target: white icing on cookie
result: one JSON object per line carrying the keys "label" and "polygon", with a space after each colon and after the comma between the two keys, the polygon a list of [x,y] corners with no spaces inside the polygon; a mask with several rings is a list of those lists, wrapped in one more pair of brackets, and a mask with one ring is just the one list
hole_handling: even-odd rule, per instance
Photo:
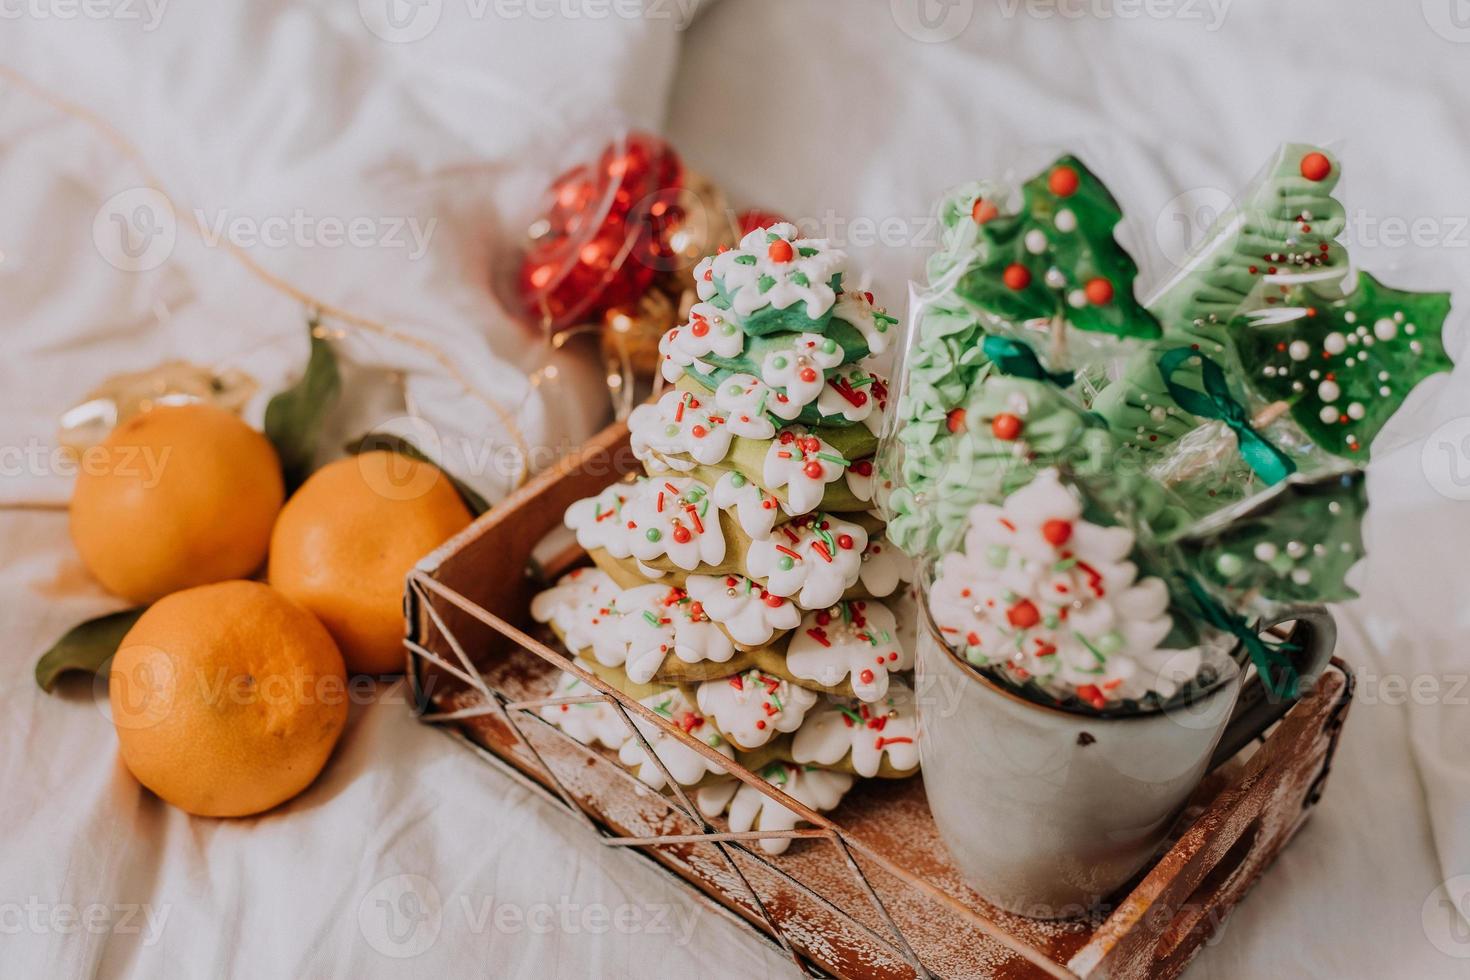
{"label": "white icing on cookie", "polygon": [[872,705],[855,699],[843,699],[828,703],[810,713],[794,737],[792,748],[793,758],[799,763],[831,766],[839,763],[851,752],[851,764],[859,775],[871,778],[877,776],[885,754],[893,768],[906,773],[917,769],[920,762],[918,717],[912,689],[902,680],[896,678],[891,681],[887,695]]}
{"label": "white icing on cookie", "polygon": [[697,692],[697,702],[701,711],[711,718],[722,732],[740,748],[749,750],[765,745],[775,734],[797,731],[810,708],[818,701],[817,694],[755,668],[730,677],[701,683]]}
{"label": "white icing on cookie", "polygon": [[[556,725],[576,740],[587,745],[602,745],[611,749],[619,749],[632,735],[616,709],[604,699],[586,703],[543,706],[538,712],[543,719]],[[600,694],[595,689],[585,684],[573,674],[563,672],[553,694],[554,698]],[[590,671],[590,665],[580,660],[578,665]]]}
{"label": "white icing on cookie", "polygon": [[708,486],[691,478],[659,478],[635,483],[620,515],[620,530],[625,536],[618,547],[626,553],[622,555],[609,548],[614,557],[625,557],[628,553],[644,563],[666,555],[677,567],[690,572],[702,564],[717,565],[723,561],[726,548],[717,510],[713,505]]}
{"label": "white icing on cookie", "polygon": [[767,228],[753,230],[742,239],[738,248],[728,250],[703,261],[696,268],[696,283],[701,299],[708,300],[715,295],[713,280],[719,280],[737,316],[744,318],[762,308],[786,309],[798,303],[804,303],[807,317],[814,320],[822,317],[834,306],[837,297],[830,284],[832,277],[846,269],[846,255],[823,240],[797,238],[797,229],[789,223],[778,223]]}
{"label": "white icing on cookie", "polygon": [[814,333],[802,333],[794,340],[792,348],[766,353],[760,365],[761,380],[770,387],[784,392],[798,410],[816,400],[825,388],[825,372],[842,364],[845,357],[844,349],[832,338]]}
{"label": "white icing on cookie", "polygon": [[729,319],[724,311],[708,303],[697,303],[690,309],[690,323],[668,330],[659,341],[659,351],[662,356],[661,369],[665,380],[671,383],[678,381],[688,367],[692,367],[702,375],[708,375],[714,367],[701,359],[712,353],[724,358],[738,357],[744,349],[744,335],[736,323]]}
{"label": "white icing on cookie", "polygon": [[889,315],[886,310],[875,306],[873,293],[864,291],[846,290],[839,296],[834,309],[834,317],[851,325],[862,334],[872,354],[877,355],[885,353],[896,331],[897,319]]}
{"label": "white icing on cookie", "polygon": [[733,435],[725,424],[725,417],[716,410],[709,396],[701,398],[692,392],[675,390],[667,392],[654,404],[643,404],[634,409],[628,418],[631,446],[635,457],[644,463],[648,472],[689,471],[697,464],[714,465],[724,460],[729,453]]}
{"label": "white icing on cookie", "polygon": [[758,540],[769,538],[780,511],[777,499],[737,471],[731,471],[724,474],[715,485],[712,498],[715,506],[723,510],[734,507],[737,520],[743,531],[753,539]]}
{"label": "white icing on cookie", "polygon": [[637,485],[617,483],[608,487],[596,496],[579,500],[570,505],[564,515],[564,524],[575,532],[579,545],[588,552],[602,547],[615,558],[627,558],[631,553],[631,540],[622,511]]}
{"label": "white icing on cookie", "polygon": [[776,427],[766,413],[768,404],[776,396],[767,385],[755,376],[747,374],[734,374],[720,382],[715,392],[716,407],[726,416],[726,428],[734,435],[759,440],[769,439],[775,435]]}
{"label": "white icing on cookie", "polygon": [[840,417],[850,422],[865,422],[876,412],[881,413],[879,399],[872,396],[871,391],[874,385],[881,381],[878,377],[860,365],[849,365],[829,375],[817,398],[817,409],[824,418]]}
{"label": "white icing on cookie", "polygon": [[[649,742],[655,754],[679,784],[687,786],[697,783],[709,773],[722,773],[727,771],[644,719],[630,713],[635,725]],[[722,755],[733,759],[733,751],[728,743],[678,688],[673,688],[643,699],[641,703],[678,726],[693,737],[704,741]],[[667,782],[657,765],[652,762],[637,739],[631,737],[620,747],[619,758],[624,765],[636,769],[638,777],[653,789],[662,789]]]}
{"label": "white icing on cookie", "polygon": [[563,575],[554,586],[535,595],[530,604],[531,615],[538,623],[554,623],[564,636],[566,646],[574,651],[591,645],[591,638],[586,631],[586,621],[581,609],[590,604],[598,604],[618,594],[622,591],[610,577],[600,570],[592,567],[581,567]]}
{"label": "white icing on cookie", "polygon": [[912,655],[898,643],[895,618],[890,610],[876,600],[854,600],[838,603],[831,608],[808,612],[791,638],[786,657],[787,668],[797,677],[832,688],[849,679],[855,695],[865,702],[876,702],[887,694],[890,673],[913,669]]}
{"label": "white icing on cookie", "polygon": [[861,559],[860,581],[867,595],[880,598],[893,594],[901,582],[913,581],[913,561],[899,549],[888,541],[885,535],[873,539],[863,551]]}
{"label": "white icing on cookie", "polygon": [[874,380],[867,390],[871,398],[876,404],[876,409],[862,419],[863,423],[873,435],[878,436],[882,435],[884,422],[887,410],[889,389],[887,383],[876,375],[873,375]]}
{"label": "white icing on cookie", "polygon": [[1003,506],[979,504],[970,513],[964,552],[945,555],[929,597],[931,614],[942,635],[976,665],[999,665],[1018,681],[1034,680],[1055,697],[1075,696],[1099,710],[1122,699],[1139,699],[1151,690],[1167,698],[1196,674],[1203,659],[1198,648],[1183,650],[1160,647],[1173,629],[1166,583],[1155,577],[1137,578],[1137,567],[1127,559],[1134,546],[1134,533],[1123,527],[1095,525],[1081,519],[1083,506],[1052,468],[1006,499]]}
{"label": "white icing on cookie", "polygon": [[853,462],[846,470],[846,481],[849,489],[855,497],[864,502],[871,502],[873,498],[875,469],[872,459],[862,459]]}
{"label": "white icing on cookie", "polygon": [[779,526],[768,540],[752,542],[746,555],[746,570],[749,577],[764,579],[770,591],[779,596],[798,596],[798,604],[807,609],[825,608],[838,600],[845,590],[857,583],[860,574],[861,553],[868,543],[867,532],[861,527],[824,514],[815,514],[798,518]]}
{"label": "white icing on cookie", "polygon": [[704,613],[725,629],[736,643],[750,648],[767,644],[777,632],[793,629],[800,623],[801,613],[789,599],[773,595],[759,585],[742,576],[713,576],[691,575],[686,582],[686,588],[691,598],[701,603]]}
{"label": "white icing on cookie", "polygon": [[[715,816],[728,807],[731,832],[766,831],[793,830],[801,820],[795,813],[754,787],[737,780],[701,789],[697,794],[697,805],[706,816]],[[825,812],[836,808],[855,780],[849,774],[775,763],[760,771],[760,775],[793,799],[818,812]],[[760,840],[760,850],[773,855],[784,853],[791,844],[791,838],[770,838]]]}
{"label": "white icing on cookie", "polygon": [[704,613],[701,603],[690,598],[684,590],[656,584],[625,590],[616,602],[619,615],[611,626],[623,648],[604,659],[603,652],[613,650],[612,644],[594,644],[594,655],[606,666],[623,666],[629,678],[636,683],[646,683],[652,680],[671,652],[688,665],[704,662],[725,663],[733,657],[735,648],[729,636]]}
{"label": "white icing on cookie", "polygon": [[820,507],[827,485],[843,478],[847,467],[845,458],[828,444],[802,427],[794,426],[783,430],[767,450],[763,466],[763,482],[767,488],[787,487],[787,499],[782,508],[791,515],[807,514]]}

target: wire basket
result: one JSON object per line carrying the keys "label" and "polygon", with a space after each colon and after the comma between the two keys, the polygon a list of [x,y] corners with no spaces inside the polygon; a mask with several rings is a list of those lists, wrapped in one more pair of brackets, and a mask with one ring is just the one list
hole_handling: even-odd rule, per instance
{"label": "wire basket", "polygon": [[[1177,976],[1303,823],[1322,791],[1352,695],[1353,674],[1337,659],[1308,694],[1260,742],[1208,775],[1178,819],[1164,851],[1119,896],[1075,919],[1043,922],[991,907],[966,885],[951,862],[928,811],[921,779],[862,782],[830,816],[814,812],[759,776],[573,663],[571,657],[539,639],[527,613],[532,594],[586,557],[559,529],[565,508],[637,469],[624,425],[603,431],[580,452],[534,480],[425,560],[410,574],[406,596],[408,673],[419,719],[442,729],[583,823],[604,845],[638,852],[689,886],[692,898],[735,918],[780,947],[803,974],[900,980],[917,977],[979,978],[1010,977],[1152,978]],[[719,818],[706,818],[665,768],[634,720],[662,730],[802,817],[809,828],[731,833]],[[595,701],[611,704],[672,788],[671,794],[653,792],[609,752],[585,746],[540,716],[541,709]],[[590,693],[565,698],[554,694],[562,671],[576,675]],[[767,855],[751,845],[774,836],[798,839],[782,856]]]}

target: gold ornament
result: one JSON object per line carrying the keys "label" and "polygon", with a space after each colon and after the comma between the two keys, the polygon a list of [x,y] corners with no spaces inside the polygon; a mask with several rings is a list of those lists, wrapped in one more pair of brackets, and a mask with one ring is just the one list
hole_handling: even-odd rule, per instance
{"label": "gold ornament", "polygon": [[629,370],[638,377],[651,377],[659,371],[660,356],[658,346],[663,334],[676,325],[678,311],[669,295],[660,289],[651,287],[634,305],[613,308],[604,315],[604,324],[601,335],[603,353],[611,372]]}
{"label": "gold ornament", "polygon": [[60,416],[59,441],[62,446],[78,454],[99,443],[121,422],[159,406],[206,402],[236,414],[240,413],[258,388],[257,382],[242,371],[228,370],[221,373],[184,361],[169,361],[146,370],[110,376]]}
{"label": "gold ornament", "polygon": [[694,266],[705,256],[714,254],[722,247],[732,247],[738,243],[739,236],[734,214],[724,194],[709,178],[698,172],[686,169],[683,186],[678,193],[677,203],[684,213],[678,226],[668,234],[667,243],[673,258],[670,268],[660,275],[656,285],[676,296],[680,295],[690,283]]}

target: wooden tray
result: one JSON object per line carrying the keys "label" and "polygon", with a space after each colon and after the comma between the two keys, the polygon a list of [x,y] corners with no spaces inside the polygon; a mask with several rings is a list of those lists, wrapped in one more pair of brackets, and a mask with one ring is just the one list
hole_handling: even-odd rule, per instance
{"label": "wooden tray", "polygon": [[500,505],[419,565],[408,580],[409,672],[417,713],[475,749],[480,756],[562,806],[610,845],[634,848],[688,885],[693,897],[733,916],[787,951],[800,969],[847,978],[1004,977],[1164,978],[1177,976],[1303,823],[1320,796],[1353,693],[1352,673],[1339,661],[1266,737],[1208,776],[1178,821],[1166,851],[1110,904],[1079,922],[1039,922],[996,910],[972,891],[954,868],[927,809],[922,779],[862,782],[828,819],[810,812],[738,765],[731,772],[811,819],[815,827],[784,834],[800,837],[786,854],[772,857],[751,846],[761,834],[730,834],[722,821],[705,821],[682,793],[676,798],[650,791],[609,754],[581,745],[538,716],[563,667],[577,674],[604,699],[673,733],[707,755],[713,751],[580,669],[533,636],[526,608],[543,582],[585,558],[573,543],[549,558],[536,548],[560,523],[566,506],[637,469],[623,426],[615,426]]}

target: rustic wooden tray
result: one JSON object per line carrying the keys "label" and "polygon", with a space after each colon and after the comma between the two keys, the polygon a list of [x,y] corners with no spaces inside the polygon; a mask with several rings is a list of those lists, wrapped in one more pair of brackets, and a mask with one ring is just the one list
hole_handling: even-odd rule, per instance
{"label": "rustic wooden tray", "polygon": [[802,971],[848,978],[1003,977],[1167,978],[1177,976],[1301,826],[1320,797],[1352,695],[1353,675],[1339,660],[1266,737],[1208,776],[1179,819],[1166,851],[1111,903],[1084,920],[1040,923],[989,906],[964,883],[945,850],[928,810],[921,779],[863,782],[829,818],[808,811],[747,770],[732,764],[731,772],[810,819],[815,827],[782,833],[803,839],[775,858],[751,846],[762,833],[731,834],[722,822],[703,819],[682,792],[673,797],[650,791],[608,753],[585,747],[539,717],[563,668],[577,674],[625,715],[645,718],[709,755],[713,751],[606,685],[536,638],[526,608],[541,583],[585,558],[573,543],[548,556],[543,540],[559,526],[565,507],[637,469],[623,426],[615,426],[500,505],[419,565],[407,583],[409,675],[421,720],[440,726],[520,781],[563,806],[611,845],[634,848],[689,885],[693,897],[740,920],[787,951]]}

